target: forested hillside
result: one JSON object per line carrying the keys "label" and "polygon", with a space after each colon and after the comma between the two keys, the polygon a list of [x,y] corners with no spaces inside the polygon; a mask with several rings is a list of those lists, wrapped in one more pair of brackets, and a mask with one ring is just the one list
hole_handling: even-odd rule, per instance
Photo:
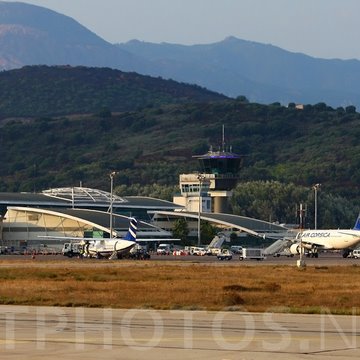
{"label": "forested hillside", "polygon": [[[271,199],[256,200],[257,207],[252,203],[254,188],[244,197],[242,184],[257,181],[275,181],[301,188],[305,197],[310,196],[312,184],[322,183],[321,196],[332,196],[332,200],[327,198],[328,211],[334,212],[331,207],[336,203],[338,208],[336,213],[353,215],[359,200],[358,187],[360,176],[359,115],[353,106],[334,109],[322,103],[312,106],[306,105],[303,110],[296,109],[294,104],[284,107],[277,103],[268,106],[248,102],[246,98],[227,99],[199,88],[158,79],[145,78],[151,86],[145,87],[143,76],[115,72],[129,81],[119,100],[115,84],[110,93],[103,85],[96,88],[98,74],[114,74],[110,69],[55,68],[55,72],[64,71],[67,75],[56,80],[54,76],[32,77],[31,73],[50,68],[36,68],[24,69],[29,76],[18,76],[18,88],[9,87],[7,95],[1,79],[13,76],[13,72],[0,74],[0,86],[3,92],[0,107],[13,117],[4,117],[0,124],[0,191],[38,191],[52,187],[83,185],[108,190],[110,171],[116,170],[115,188],[117,193],[127,195],[151,195],[171,199],[181,173],[200,170],[193,156],[206,153],[211,145],[216,149],[221,143],[222,125],[225,125],[226,143],[235,152],[244,156],[244,163],[240,173],[240,183],[233,205],[234,211],[249,216],[261,213],[260,218],[289,221],[287,216],[276,213],[283,207],[284,199],[291,196],[285,191],[280,195],[272,190],[268,192]],[[56,81],[67,84],[50,97],[50,83],[57,87]],[[287,212],[295,215],[294,203],[289,200]],[[295,202],[301,201],[300,190],[291,195]],[[103,98],[105,102],[91,108],[93,101]],[[353,204],[351,209],[340,200],[340,196]],[[83,75],[83,83],[79,78],[68,79],[79,73]],[[88,89],[85,102],[81,89]],[[245,210],[236,199],[243,199],[240,203],[248,204]],[[43,114],[53,115],[36,116],[39,108]],[[77,115],[70,113],[70,109],[76,109]],[[139,104],[139,98],[148,100]],[[108,83],[114,82],[109,75]],[[89,79],[94,82],[90,89]],[[73,104],[61,112],[69,103]],[[21,118],[14,116],[22,112]]]}
{"label": "forested hillside", "polygon": [[61,66],[28,66],[21,69],[0,72],[0,118],[13,117],[31,117],[67,115],[73,114],[101,112],[108,110],[115,111],[132,111],[143,108],[168,103],[179,103],[195,101],[209,101],[226,99],[226,97],[199,87],[153,77],[140,75],[135,73],[128,73],[108,68],[96,68]]}
{"label": "forested hillside", "polygon": [[37,118],[25,121],[13,120],[0,128],[1,143],[0,156],[1,189],[25,190],[40,189],[52,186],[72,185],[82,182],[92,186],[102,186],[107,183],[107,174],[112,168],[120,171],[118,182],[126,184],[141,183],[177,184],[178,174],[184,171],[198,170],[197,164],[191,155],[206,153],[210,145],[216,146],[220,145],[221,128],[224,123],[227,135],[227,144],[232,145],[234,152],[245,156],[241,176],[242,180],[267,180],[272,179],[306,185],[320,182],[331,189],[347,196],[357,196],[357,188],[360,178],[360,149],[358,139],[360,115],[352,110],[330,109],[324,105],[308,106],[303,110],[282,107],[277,104],[269,106],[247,103],[240,99],[213,103],[198,103],[175,105],[152,106],[141,111],[125,112],[116,115],[107,113],[101,116],[46,118]]}

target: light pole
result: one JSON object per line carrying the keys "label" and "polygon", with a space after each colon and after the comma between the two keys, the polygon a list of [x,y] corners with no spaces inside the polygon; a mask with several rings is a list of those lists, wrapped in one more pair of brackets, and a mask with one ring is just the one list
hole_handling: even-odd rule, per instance
{"label": "light pole", "polygon": [[199,204],[198,209],[198,246],[200,246],[201,242],[201,210],[202,206],[201,195],[203,181],[205,180],[205,175],[199,173],[197,177],[199,181],[199,196],[198,200]]}
{"label": "light pole", "polygon": [[299,259],[297,262],[297,266],[300,268],[304,268],[306,265],[305,260],[303,260],[303,254],[304,248],[303,250],[302,235],[304,234],[302,234],[305,217],[305,209],[303,209],[303,204],[300,204],[299,213],[299,217],[300,231],[299,236],[300,234],[300,242],[299,249],[300,251],[299,256],[300,254]]}
{"label": "light pole", "polygon": [[116,174],[116,172],[111,172],[110,175],[110,239],[112,239],[113,235],[113,181],[114,177]]}
{"label": "light pole", "polygon": [[314,228],[316,231],[317,227],[317,194],[319,187],[320,189],[321,184],[318,183],[313,186],[314,192]]}

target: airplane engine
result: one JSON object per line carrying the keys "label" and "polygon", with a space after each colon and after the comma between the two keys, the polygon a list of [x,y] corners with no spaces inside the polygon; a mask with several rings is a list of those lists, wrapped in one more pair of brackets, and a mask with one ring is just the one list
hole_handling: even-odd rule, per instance
{"label": "airplane engine", "polygon": [[290,253],[295,255],[300,254],[300,245],[298,244],[294,244],[290,246]]}

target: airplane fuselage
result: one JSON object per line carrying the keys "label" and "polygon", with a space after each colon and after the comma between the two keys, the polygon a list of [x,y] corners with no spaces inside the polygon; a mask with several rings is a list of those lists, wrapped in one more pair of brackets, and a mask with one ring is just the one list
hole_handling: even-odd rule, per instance
{"label": "airplane fuselage", "polygon": [[118,254],[123,254],[128,252],[135,246],[136,242],[128,240],[114,238],[116,239],[106,239],[92,240],[84,245],[84,254],[89,255],[94,255],[109,256],[115,252]]}
{"label": "airplane fuselage", "polygon": [[306,230],[301,232],[297,234],[296,238],[298,241],[302,240],[303,243],[308,244],[312,244],[316,246],[322,247],[326,249],[343,249],[352,248],[356,246],[360,241],[360,230],[348,230],[340,229],[338,230]]}

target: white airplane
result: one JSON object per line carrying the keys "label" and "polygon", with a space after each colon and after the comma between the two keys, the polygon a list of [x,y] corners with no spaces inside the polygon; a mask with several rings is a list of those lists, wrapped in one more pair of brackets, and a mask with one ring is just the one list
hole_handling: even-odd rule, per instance
{"label": "white airplane", "polygon": [[291,254],[300,254],[301,246],[304,250],[308,250],[313,257],[318,257],[317,249],[339,250],[343,250],[343,257],[347,257],[352,249],[354,249],[360,242],[360,213],[353,229],[312,230],[306,230],[298,233],[294,239],[292,239],[295,243],[290,246],[290,250]]}
{"label": "white airplane", "polygon": [[173,242],[182,240],[181,239],[171,238],[137,238],[138,223],[135,218],[129,218],[130,222],[128,231],[124,237],[120,238],[116,237],[110,238],[75,237],[69,236],[53,236],[49,235],[41,236],[37,236],[40,238],[56,240],[68,241],[70,242],[65,244],[79,244],[83,256],[87,257],[106,258],[110,259],[119,258],[128,253],[133,249],[135,249],[135,245],[139,245],[139,243],[157,242],[158,243],[162,241],[169,241]]}
{"label": "white airplane", "polygon": [[82,239],[81,243],[83,246],[83,252],[84,256],[100,258],[105,257],[112,259],[116,257],[119,258],[124,254],[129,252],[136,244],[137,220],[134,218],[130,218],[130,222],[128,231],[126,235],[122,238],[100,239]]}

